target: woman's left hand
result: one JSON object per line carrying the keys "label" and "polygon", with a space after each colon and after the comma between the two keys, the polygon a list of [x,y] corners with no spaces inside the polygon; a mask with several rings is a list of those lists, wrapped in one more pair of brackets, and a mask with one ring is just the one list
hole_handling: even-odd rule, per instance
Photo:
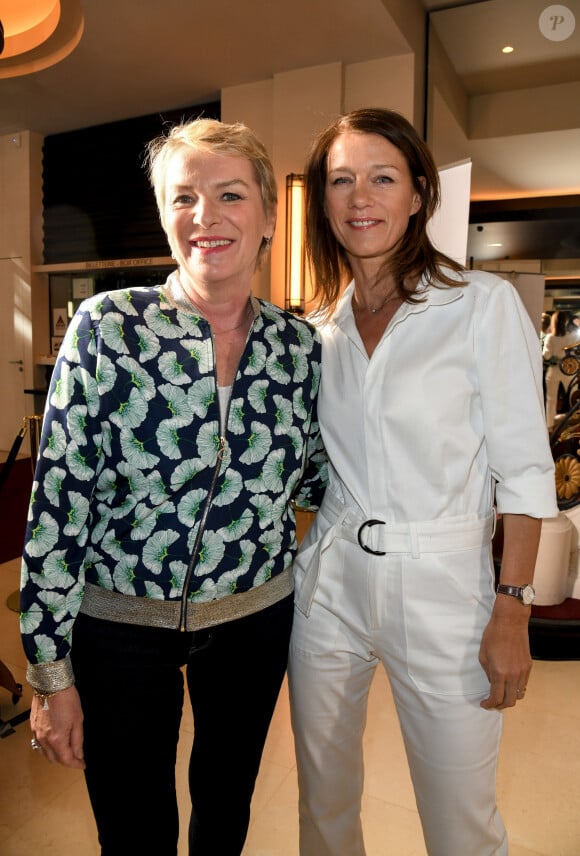
{"label": "woman's left hand", "polygon": [[45,703],[38,696],[33,696],[30,715],[30,725],[33,737],[31,747],[40,750],[49,761],[69,767],[84,769],[85,765],[83,754],[83,713],[77,689],[74,685],[50,695]]}
{"label": "woman's left hand", "polygon": [[[496,598],[490,620],[484,631],[480,648],[479,660],[490,682],[490,695],[480,703],[482,708],[501,710],[515,705],[517,701],[523,700],[532,666],[529,643],[528,628],[531,609],[512,596],[499,594]],[[501,581],[515,585],[523,585],[531,581],[533,577],[541,530],[541,519],[505,512],[502,516],[503,528],[503,545],[501,565]]]}
{"label": "woman's left hand", "polygon": [[479,660],[490,682],[490,692],[488,697],[481,702],[481,708],[501,710],[513,706],[524,699],[527,685],[532,666],[532,659],[530,653],[528,632],[529,608],[525,607],[516,600],[508,597],[502,597],[502,603],[497,602],[489,622],[484,632],[480,649]]}

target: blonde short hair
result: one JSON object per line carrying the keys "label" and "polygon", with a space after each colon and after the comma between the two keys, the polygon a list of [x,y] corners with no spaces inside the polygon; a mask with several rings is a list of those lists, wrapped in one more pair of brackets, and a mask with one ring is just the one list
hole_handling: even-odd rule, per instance
{"label": "blonde short hair", "polygon": [[[266,149],[252,130],[242,123],[227,124],[217,120],[200,118],[189,122],[173,126],[168,132],[152,140],[148,145],[146,151],[146,165],[150,181],[154,192],[162,226],[165,231],[165,181],[168,165],[175,152],[187,146],[197,151],[241,157],[246,159],[252,164],[260,190],[265,214],[269,217],[275,214],[277,203],[277,187],[273,167]],[[258,263],[270,243],[264,239],[258,254]]]}

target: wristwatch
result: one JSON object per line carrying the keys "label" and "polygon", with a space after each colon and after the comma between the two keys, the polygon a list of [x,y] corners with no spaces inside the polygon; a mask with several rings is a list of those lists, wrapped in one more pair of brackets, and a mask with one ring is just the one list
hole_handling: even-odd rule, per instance
{"label": "wristwatch", "polygon": [[523,604],[527,606],[531,605],[535,599],[535,591],[532,585],[528,584],[521,586],[517,586],[502,584],[497,585],[497,593],[512,596],[518,599]]}

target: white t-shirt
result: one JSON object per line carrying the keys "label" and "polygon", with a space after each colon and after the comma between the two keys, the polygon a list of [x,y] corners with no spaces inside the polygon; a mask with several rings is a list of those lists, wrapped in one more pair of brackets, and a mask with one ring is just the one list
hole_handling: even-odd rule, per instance
{"label": "white t-shirt", "polygon": [[218,386],[218,392],[220,407],[220,431],[223,432],[224,426],[224,421],[227,414],[232,390],[232,385],[228,386]]}

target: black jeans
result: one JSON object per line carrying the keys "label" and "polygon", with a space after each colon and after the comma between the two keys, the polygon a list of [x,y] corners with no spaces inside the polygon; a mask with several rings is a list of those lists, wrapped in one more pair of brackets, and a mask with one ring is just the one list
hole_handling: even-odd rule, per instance
{"label": "black jeans", "polygon": [[97,825],[102,856],[122,856],[135,852],[143,856],[173,856],[177,853],[178,817],[175,783],[175,764],[184,693],[182,666],[187,665],[186,673],[194,717],[194,739],[188,774],[192,806],[189,834],[189,856],[240,856],[247,832],[252,794],[268,729],[285,672],[293,611],[292,596],[260,612],[210,629],[190,633],[109,622],[80,615],[75,621],[72,660],[84,714],[86,781]]}

